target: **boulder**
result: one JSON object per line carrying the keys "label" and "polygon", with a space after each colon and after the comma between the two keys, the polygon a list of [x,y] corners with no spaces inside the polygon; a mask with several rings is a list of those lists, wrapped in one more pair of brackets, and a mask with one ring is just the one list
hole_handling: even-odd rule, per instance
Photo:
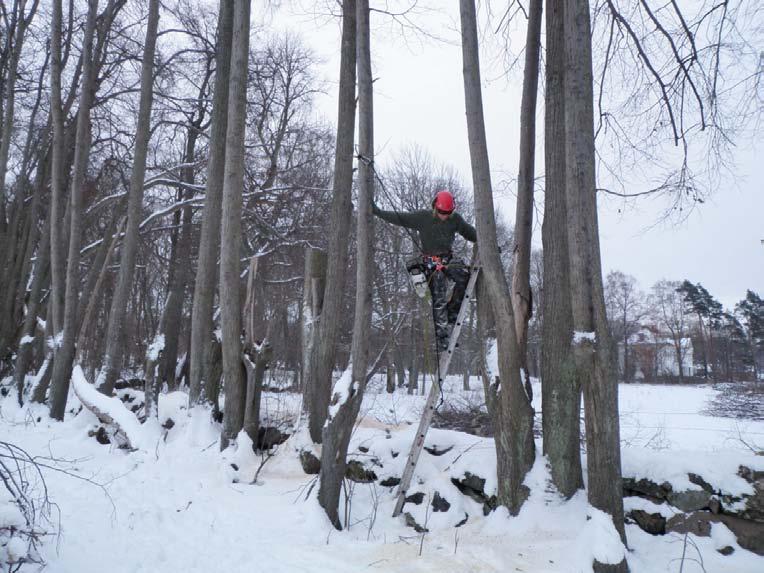
{"label": "boulder", "polygon": [[653,501],[659,501],[667,499],[672,490],[670,483],[664,482],[660,485],[646,479],[623,478],[622,483],[624,496],[637,496],[644,497]]}
{"label": "boulder", "polygon": [[434,512],[445,512],[450,509],[451,505],[446,499],[442,497],[438,491],[435,491],[431,504]]}
{"label": "boulder", "polygon": [[418,524],[414,518],[410,513],[406,512],[404,514],[405,522],[408,527],[412,527],[416,532],[421,533],[425,533],[429,531],[428,529]]}
{"label": "boulder", "polygon": [[662,535],[666,533],[666,518],[659,513],[650,513],[644,510],[634,509],[625,516],[632,519],[643,531],[653,535]]}
{"label": "boulder", "polygon": [[698,536],[710,536],[712,523],[722,523],[728,527],[735,536],[740,546],[759,555],[764,556],[764,524],[748,520],[732,515],[722,514],[718,515],[705,511],[697,511],[687,514],[678,514],[670,518],[666,523],[666,532],[691,533]]}
{"label": "boulder", "polygon": [[310,475],[319,474],[321,466],[321,461],[309,450],[304,449],[299,452],[300,460],[301,464],[305,473]]}
{"label": "boulder", "polygon": [[679,509],[686,512],[690,512],[702,509],[708,508],[711,497],[711,493],[703,489],[699,490],[688,490],[677,492],[671,492],[667,494],[667,499],[670,504]]}
{"label": "boulder", "polygon": [[377,480],[377,476],[373,471],[366,468],[360,460],[349,460],[346,465],[345,476],[348,479],[357,483],[370,483]]}

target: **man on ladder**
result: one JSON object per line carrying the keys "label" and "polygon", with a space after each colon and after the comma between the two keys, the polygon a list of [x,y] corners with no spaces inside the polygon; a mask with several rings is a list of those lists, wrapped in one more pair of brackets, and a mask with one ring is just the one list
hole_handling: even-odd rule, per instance
{"label": "man on ladder", "polygon": [[[452,247],[457,232],[468,241],[476,242],[477,236],[475,228],[464,220],[462,216],[455,212],[455,203],[453,195],[447,190],[441,189],[436,194],[432,202],[432,210],[421,210],[410,212],[384,211],[373,205],[373,214],[389,223],[418,231],[422,255],[407,263],[407,269],[411,273],[417,293],[422,297],[425,282],[429,287],[432,300],[434,321],[438,352],[447,351],[451,331],[456,321],[464,296],[470,273],[462,261],[453,258]],[[453,282],[454,288],[450,300],[448,300],[448,280]]]}

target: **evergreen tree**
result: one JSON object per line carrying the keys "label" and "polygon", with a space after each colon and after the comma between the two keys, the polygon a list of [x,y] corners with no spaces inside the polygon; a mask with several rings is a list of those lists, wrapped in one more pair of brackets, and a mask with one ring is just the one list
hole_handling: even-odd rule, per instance
{"label": "evergreen tree", "polygon": [[761,360],[761,355],[764,354],[764,301],[758,294],[748,289],[745,298],[736,305],[735,310],[737,314],[741,317],[742,322],[741,326],[743,329],[748,348],[748,359],[753,368],[754,379],[758,380],[761,370],[760,364]]}

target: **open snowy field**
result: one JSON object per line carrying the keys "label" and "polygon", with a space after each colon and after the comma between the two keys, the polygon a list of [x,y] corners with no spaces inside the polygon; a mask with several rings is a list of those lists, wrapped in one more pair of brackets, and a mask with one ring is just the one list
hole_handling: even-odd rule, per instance
{"label": "open snowy field", "polygon": [[[500,509],[485,516],[478,502],[454,494],[450,511],[432,513],[427,502],[411,508],[412,517],[430,531],[423,535],[406,526],[403,518],[391,519],[395,488],[378,484],[389,476],[399,476],[425,397],[383,393],[374,385],[367,395],[350,448],[351,457],[376,464],[377,483],[350,483],[346,516],[351,526],[343,532],[334,531],[315,500],[317,482],[303,471],[296,451],[311,447],[300,433],[281,445],[267,461],[242,442],[237,451],[218,452],[218,429],[205,415],[188,417],[182,392],[160,396],[160,423],[170,418],[176,423],[171,429],[142,427],[142,449],[130,453],[97,442],[87,431],[97,426],[97,419],[85,410],[61,423],[50,422],[45,409],[19,408],[10,396],[0,403],[0,439],[19,446],[39,461],[53,508],[49,530],[60,534],[46,537],[42,547],[46,573],[125,572],[354,572],[363,571],[418,572],[590,572],[592,551],[607,551],[608,541],[594,519],[587,522],[588,506],[583,492],[566,503],[550,487],[544,460],[540,455],[526,483],[533,493],[517,518]],[[764,456],[755,456],[746,444],[764,450],[764,422],[707,416],[703,412],[716,393],[709,387],[622,385],[620,395],[624,476],[659,476],[680,486],[688,471],[698,472],[723,490],[741,494],[746,486],[735,474],[738,464],[764,471]],[[740,548],[726,526],[714,523],[710,538],[678,535],[650,536],[635,525],[627,525],[630,568],[635,573],[682,571],[758,573],[764,570],[764,558]],[[443,455],[424,453],[416,472],[425,482],[413,488],[429,499],[436,490],[447,496],[456,489],[451,480],[470,472],[484,477],[486,492],[496,485],[493,440],[435,428],[429,432],[427,447]],[[265,418],[286,419],[300,409],[295,396],[268,393],[262,407]],[[476,378],[472,380],[474,390],[463,392],[460,378],[451,377],[444,393],[444,404],[479,404],[482,391]],[[626,508],[651,503],[639,498],[626,498]],[[540,387],[535,386],[535,408],[540,413]],[[728,557],[716,552],[727,545],[735,549]]]}

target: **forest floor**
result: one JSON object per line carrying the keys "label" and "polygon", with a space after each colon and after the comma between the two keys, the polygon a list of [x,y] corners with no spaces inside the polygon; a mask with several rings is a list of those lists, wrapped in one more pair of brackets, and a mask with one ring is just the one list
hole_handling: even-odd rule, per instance
{"label": "forest floor", "polygon": [[[296,451],[311,446],[300,431],[268,456],[255,454],[244,439],[237,450],[218,451],[219,427],[203,412],[188,416],[184,392],[161,395],[159,421],[173,420],[172,428],[148,427],[141,449],[130,453],[87,436],[98,422],[87,410],[79,411],[77,398],[71,397],[65,422],[51,422],[44,407],[18,407],[11,395],[0,401],[0,441],[17,445],[34,457],[41,467],[51,511],[39,552],[46,572],[54,573],[287,572],[546,572],[590,571],[591,555],[603,546],[586,515],[591,514],[584,492],[565,502],[551,487],[545,461],[541,454],[527,480],[532,493],[518,517],[511,517],[501,508],[484,517],[479,505],[465,497],[454,510],[435,514],[425,504],[411,510],[419,524],[425,522],[429,532],[419,535],[400,518],[391,518],[395,488],[349,482],[348,499],[342,510],[348,529],[334,531],[316,501],[317,480],[303,472]],[[764,420],[712,415],[709,410],[723,389],[717,386],[656,386],[633,384],[620,386],[621,429],[624,475],[637,474],[647,466],[668,476],[688,470],[713,473],[743,463],[764,471],[764,459],[750,449],[764,450]],[[710,537],[677,535],[651,536],[634,525],[627,525],[629,564],[633,573],[693,571],[751,573],[764,571],[764,558],[738,547],[726,526],[715,524]],[[349,450],[355,459],[374,458],[380,477],[399,475],[425,398],[407,395],[404,388],[388,395],[381,379],[369,388]],[[448,452],[438,456],[424,455],[418,467],[419,487],[427,495],[454,488],[450,480],[469,471],[486,479],[485,490],[495,489],[495,459],[493,439],[441,428],[430,431],[426,445]],[[461,377],[449,377],[440,409],[444,411],[480,411],[483,389],[474,377],[469,391],[463,390]],[[268,393],[263,402],[262,417],[272,424],[292,419],[300,407],[298,396],[286,392]],[[41,481],[31,476],[28,489],[42,499]],[[534,407],[540,413],[540,385],[535,385]],[[470,517],[463,526],[453,528],[461,512]],[[716,551],[729,544],[735,550],[726,557]],[[28,564],[21,571],[37,571],[41,566]]]}

